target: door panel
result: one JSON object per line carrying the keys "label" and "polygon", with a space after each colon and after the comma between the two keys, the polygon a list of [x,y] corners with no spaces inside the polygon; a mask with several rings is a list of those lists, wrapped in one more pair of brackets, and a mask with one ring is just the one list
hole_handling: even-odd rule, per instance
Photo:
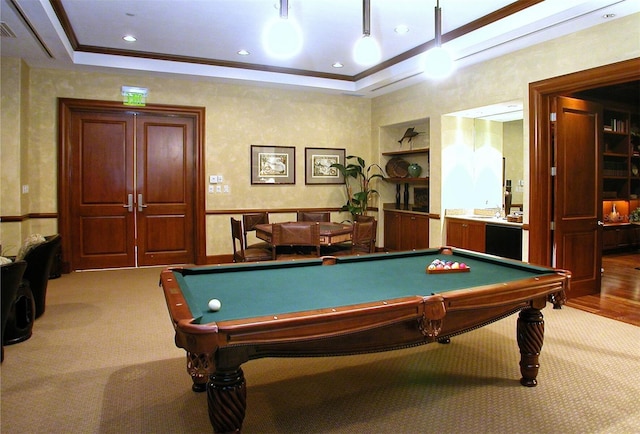
{"label": "door panel", "polygon": [[72,248],[73,262],[77,269],[135,266],[135,252],[133,243],[125,241],[134,239],[134,214],[126,207],[128,195],[133,193],[133,118],[107,114],[99,114],[88,112],[73,112],[72,117],[71,140],[73,148],[71,159],[70,187],[71,193],[71,226],[74,231],[71,244]]}
{"label": "door panel", "polygon": [[602,230],[598,223],[601,219],[601,194],[600,181],[601,177],[600,148],[602,137],[602,107],[597,104],[572,98],[556,97],[555,160],[557,171],[554,190],[555,198],[554,219],[555,223],[554,240],[554,266],[572,271],[572,280],[571,297],[599,292],[601,276],[601,242]]}
{"label": "door panel", "polygon": [[158,265],[174,263],[193,263],[195,231],[193,207],[194,195],[194,129],[193,119],[142,115],[137,118],[137,183],[138,205],[137,209],[138,245],[138,260],[140,265]]}

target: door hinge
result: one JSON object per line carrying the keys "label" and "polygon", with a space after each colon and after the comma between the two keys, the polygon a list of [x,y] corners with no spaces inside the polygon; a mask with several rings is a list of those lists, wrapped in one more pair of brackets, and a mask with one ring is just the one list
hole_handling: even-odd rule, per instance
{"label": "door hinge", "polygon": [[550,122],[556,122],[557,116],[555,112],[551,112],[550,115]]}
{"label": "door hinge", "polygon": [[555,223],[556,222],[552,221],[550,223],[550,230],[553,231],[555,230]]}
{"label": "door hinge", "polygon": [[558,167],[554,166],[552,167],[551,168],[551,176],[554,177],[557,175],[557,168]]}

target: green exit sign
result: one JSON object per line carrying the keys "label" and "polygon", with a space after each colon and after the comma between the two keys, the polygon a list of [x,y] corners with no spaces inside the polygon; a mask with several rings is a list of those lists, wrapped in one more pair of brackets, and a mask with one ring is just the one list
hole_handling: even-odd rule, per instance
{"label": "green exit sign", "polygon": [[128,86],[122,86],[123,104],[129,106],[146,106],[146,98],[148,94],[148,89],[144,88]]}

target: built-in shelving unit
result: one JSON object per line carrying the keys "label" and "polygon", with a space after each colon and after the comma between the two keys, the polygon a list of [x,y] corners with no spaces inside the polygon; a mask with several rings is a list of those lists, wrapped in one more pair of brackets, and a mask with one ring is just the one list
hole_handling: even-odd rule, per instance
{"label": "built-in shelving unit", "polygon": [[[395,207],[385,208],[384,215],[384,228],[385,248],[392,250],[409,250],[419,248],[425,248],[429,246],[429,175],[430,171],[429,162],[429,147],[430,125],[429,118],[385,126],[380,129],[381,159],[381,164],[386,174],[385,181],[394,184],[396,188],[395,201]],[[417,164],[422,168],[420,175],[416,177],[411,177],[405,167],[412,163]],[[397,176],[397,173],[389,173],[392,163],[401,161],[406,172],[402,171],[402,176]],[[416,135],[402,139],[409,128],[413,128]],[[411,190],[414,194],[414,202],[410,202]]]}
{"label": "built-in shelving unit", "polygon": [[624,108],[605,106],[603,113],[602,183],[602,205],[604,225],[603,240],[603,250],[613,250],[636,245],[640,243],[640,227],[629,224],[629,214],[640,205],[640,137],[640,115]]}

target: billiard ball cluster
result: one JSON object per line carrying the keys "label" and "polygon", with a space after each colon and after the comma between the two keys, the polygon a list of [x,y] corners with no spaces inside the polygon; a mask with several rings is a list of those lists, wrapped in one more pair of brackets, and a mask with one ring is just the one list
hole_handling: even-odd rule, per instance
{"label": "billiard ball cluster", "polygon": [[470,269],[465,263],[461,263],[456,261],[446,261],[439,259],[434,259],[427,267],[427,273],[444,272],[454,272],[469,271]]}

